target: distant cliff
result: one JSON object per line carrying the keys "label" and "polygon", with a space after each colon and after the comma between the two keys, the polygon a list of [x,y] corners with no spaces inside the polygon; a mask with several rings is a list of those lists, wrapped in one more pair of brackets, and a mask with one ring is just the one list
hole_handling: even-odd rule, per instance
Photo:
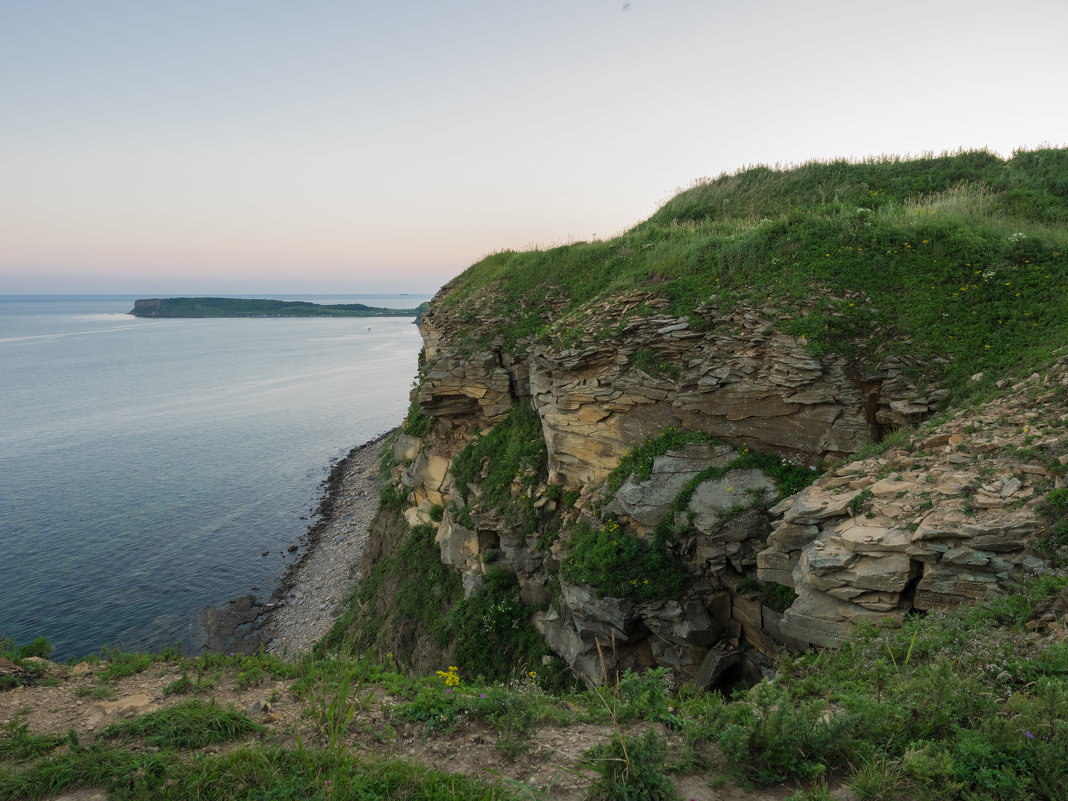
{"label": "distant cliff", "polygon": [[[390,453],[392,472],[352,610],[337,633],[421,667],[466,659],[465,632],[478,630],[480,648],[512,653],[513,669],[558,664],[596,682],[615,670],[665,665],[680,679],[708,688],[750,669],[782,647],[835,646],[860,620],[898,624],[907,613],[943,609],[989,596],[1023,574],[1068,565],[1068,359],[1068,150],[1020,153],[1007,162],[982,152],[908,162],[814,164],[783,172],[759,168],[697,185],[617,239],[534,252],[494,254],[442,288],[424,316],[419,374],[404,431]],[[440,580],[411,574],[413,554],[441,560]],[[488,673],[478,662],[460,670]]]}
{"label": "distant cliff", "polygon": [[226,317],[415,317],[417,324],[427,304],[423,304],[417,308],[401,309],[368,306],[363,304],[342,304],[328,305],[299,301],[287,301],[264,299],[206,298],[183,298],[137,299],[129,314],[139,317],[175,318]]}

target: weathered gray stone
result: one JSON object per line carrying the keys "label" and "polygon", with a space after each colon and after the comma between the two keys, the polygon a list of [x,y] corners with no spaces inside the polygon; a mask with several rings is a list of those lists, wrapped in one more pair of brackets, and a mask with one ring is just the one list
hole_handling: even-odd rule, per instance
{"label": "weathered gray stone", "polygon": [[839,648],[848,637],[853,627],[848,621],[819,618],[796,611],[791,608],[786,611],[783,620],[783,627],[793,637],[815,646]]}
{"label": "weathered gray stone", "polygon": [[633,475],[628,478],[605,507],[605,512],[618,516],[627,516],[644,528],[651,529],[659,523],[679,493],[693,477],[706,468],[712,466],[724,466],[737,456],[736,452],[725,446],[716,447],[699,444],[689,444],[683,450],[669,452],[655,459],[650,477],[647,481],[637,481]]}
{"label": "weathered gray stone", "polygon": [[793,586],[792,573],[799,559],[799,552],[789,554],[768,549],[757,554],[758,580],[766,582],[772,582],[791,587]]}
{"label": "weathered gray stone", "polygon": [[826,542],[815,542],[811,547],[803,550],[800,562],[804,570],[809,573],[819,575],[825,575],[839,571],[856,563],[860,556],[844,548],[836,546]]}
{"label": "weathered gray stone", "polygon": [[694,524],[697,529],[709,533],[717,528],[724,514],[734,510],[773,500],[777,495],[777,490],[773,482],[759,470],[753,469],[731,470],[722,478],[706,480],[697,487],[692,496],[688,508],[693,514]]}
{"label": "weathered gray stone", "polygon": [[626,642],[633,629],[634,617],[634,603],[630,600],[607,597],[599,598],[586,586],[561,584],[561,603],[568,608],[573,618],[575,627],[580,634],[588,633],[598,637],[604,642]]}
{"label": "weathered gray stone", "polygon": [[864,554],[889,553],[905,553],[908,549],[910,541],[908,530],[853,525],[848,528],[839,532],[837,536],[845,548],[855,553]]}
{"label": "weathered gray stone", "polygon": [[394,447],[394,459],[399,463],[415,459],[419,452],[422,446],[422,440],[407,434],[402,433],[397,437]]}
{"label": "weathered gray stone", "polygon": [[475,532],[454,522],[447,509],[435,537],[435,541],[439,546],[442,562],[465,572],[475,570],[478,563],[478,538]]}
{"label": "weathered gray stone", "polygon": [[871,493],[876,496],[881,496],[894,495],[900,492],[904,492],[918,487],[914,482],[908,481],[896,480],[887,478],[878,481],[871,485]]}
{"label": "weathered gray stone", "polygon": [[822,520],[843,515],[850,502],[859,494],[860,490],[832,493],[817,485],[812,485],[793,496],[793,502],[782,516],[785,521],[803,525],[816,523]]}
{"label": "weathered gray stone", "polygon": [[801,525],[778,520],[773,526],[773,530],[768,539],[768,545],[783,552],[799,550],[806,545],[813,541],[820,532],[819,526],[813,525]]}
{"label": "weathered gray stone", "polygon": [[744,657],[740,651],[722,651],[715,649],[710,649],[698,670],[694,680],[695,687],[699,690],[707,691],[723,681],[725,677],[738,670]]}

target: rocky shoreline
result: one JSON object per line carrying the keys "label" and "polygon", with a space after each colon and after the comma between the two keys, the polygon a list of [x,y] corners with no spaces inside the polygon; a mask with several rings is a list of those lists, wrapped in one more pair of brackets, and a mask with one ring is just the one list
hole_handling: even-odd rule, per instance
{"label": "rocky shoreline", "polygon": [[304,654],[329,631],[359,576],[355,573],[367,541],[369,527],[377,511],[379,494],[383,485],[378,469],[381,447],[387,433],[353,449],[334,465],[324,484],[324,492],[316,513],[316,520],[303,536],[303,551],[299,559],[289,566],[269,600],[260,604],[253,594],[237,598],[220,607],[204,610],[205,651],[255,653],[261,646],[268,652],[279,656]]}

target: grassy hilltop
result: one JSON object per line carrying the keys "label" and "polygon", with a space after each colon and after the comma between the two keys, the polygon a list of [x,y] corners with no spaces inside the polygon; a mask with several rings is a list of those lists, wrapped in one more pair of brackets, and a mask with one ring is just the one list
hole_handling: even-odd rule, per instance
{"label": "grassy hilltop", "polygon": [[[564,347],[584,333],[606,336],[580,314],[586,305],[649,289],[671,303],[665,312],[683,316],[705,301],[722,308],[741,300],[787,313],[787,333],[805,336],[813,350],[859,351],[875,361],[895,353],[912,353],[938,365],[938,379],[959,396],[972,374],[988,370],[988,378],[1049,363],[1051,346],[1068,343],[1068,148],[1018,152],[1008,161],[982,151],[909,160],[881,159],[863,162],[811,163],[783,170],[758,167],[700,182],[670,200],[650,218],[615,238],[526,252],[503,251],[486,257],[454,280],[444,300],[472,324],[472,346],[498,339],[508,348],[517,341],[549,341]],[[652,313],[648,306],[637,306],[631,314]]]}

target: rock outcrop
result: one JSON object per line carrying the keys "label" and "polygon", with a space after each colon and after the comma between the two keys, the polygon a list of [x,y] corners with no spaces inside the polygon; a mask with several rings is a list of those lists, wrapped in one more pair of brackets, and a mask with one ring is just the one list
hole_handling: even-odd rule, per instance
{"label": "rock outcrop", "polygon": [[[654,313],[665,304],[650,294],[640,293],[592,308],[587,314],[612,336],[583,335],[573,342],[561,334],[548,343],[520,344],[512,353],[491,349],[467,351],[464,338],[479,327],[439,300],[424,317],[425,360],[417,399],[425,415],[482,428],[499,420],[517,398],[529,397],[541,418],[549,455],[549,482],[577,488],[599,483],[634,444],[671,426],[705,432],[735,444],[776,452],[808,463],[847,456],[876,440],[887,427],[921,421],[946,397],[943,391],[922,392],[902,377],[912,362],[901,358],[886,360],[879,369],[864,371],[833,353],[814,358],[804,340],[781,333],[782,315],[773,309],[737,308],[722,313],[710,306],[698,306],[694,315],[675,317]],[[646,316],[625,316],[639,305],[654,312]]]}
{"label": "rock outcrop", "polygon": [[[871,459],[847,461],[891,430],[922,423],[947,395],[940,388],[918,388],[905,377],[914,362],[896,357],[875,363],[828,353],[816,357],[803,338],[789,336],[776,309],[699,307],[685,318],[662,314],[665,303],[644,292],[585,310],[594,327],[570,316],[567,327],[553,323],[557,309],[549,305],[546,334],[510,345],[478,338],[489,321],[449,303],[447,286],[423,318],[424,353],[414,400],[433,423],[427,436],[397,441],[395,480],[407,493],[407,521],[434,525],[442,561],[462,574],[466,595],[479,591],[490,562],[517,574],[523,602],[537,608],[533,623],[555,653],[592,682],[610,670],[666,665],[681,679],[708,685],[738,667],[721,646],[743,638],[768,654],[780,647],[835,646],[861,619],[897,623],[910,611],[941,609],[984,598],[1024,572],[1043,567],[1034,543],[1045,527],[1044,496],[1064,478],[1049,471],[1049,458],[1065,458],[1066,364],[1014,387],[998,402],[964,411]],[[520,403],[536,411],[547,454],[547,469],[532,483],[516,474],[510,492],[540,519],[553,515],[561,530],[550,543],[536,542],[520,524],[484,505],[478,480],[458,488],[451,462],[477,434],[487,432]],[[565,580],[570,532],[582,521],[596,525],[607,518],[620,522],[627,535],[667,545],[687,576],[678,596],[649,601],[601,596],[591,587]],[[786,465],[843,464],[798,494],[783,499],[773,476],[753,466],[730,468],[749,449],[775,455]],[[646,479],[632,475],[611,492],[603,484],[627,453],[666,431],[701,432],[709,438],[658,454]],[[790,588],[775,605],[761,601],[753,578]]]}
{"label": "rock outcrop", "polygon": [[817,480],[813,486],[771,508],[777,516],[765,550],[758,555],[758,578],[791,586],[799,596],[786,614],[786,623],[797,637],[818,645],[836,646],[858,620],[899,621],[907,612],[943,609],[983,600],[1023,574],[1043,571],[1047,554],[1036,554],[1036,536],[1049,527],[1045,498],[1048,490],[1065,487],[1064,475],[1053,475],[1050,468],[1068,463],[1068,440],[1064,433],[1068,371],[1064,360],[1044,378],[1036,374],[1010,389],[1006,395],[979,408],[962,410],[944,423],[912,436],[907,442],[878,458],[852,462]]}

